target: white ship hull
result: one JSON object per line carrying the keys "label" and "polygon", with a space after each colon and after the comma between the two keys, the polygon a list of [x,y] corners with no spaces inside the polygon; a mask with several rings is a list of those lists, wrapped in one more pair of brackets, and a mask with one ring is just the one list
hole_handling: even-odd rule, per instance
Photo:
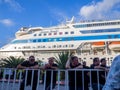
{"label": "white ship hull", "polygon": [[[13,56],[17,56],[15,57],[21,56],[26,58],[30,55],[35,55],[37,59],[39,59],[45,61],[46,61],[49,56],[57,56],[58,53],[63,52],[72,52],[80,58],[81,58],[82,61],[87,61],[90,63],[92,58],[94,57],[98,57],[102,58],[105,57],[110,59],[107,61],[111,61],[116,55],[120,53],[120,46],[118,45],[109,46],[109,42],[118,41],[120,41],[120,20],[110,20],[108,21],[99,21],[89,22],[71,23],[73,22],[64,25],[60,25],[58,26],[45,28],[39,27],[26,27],[22,28],[17,32],[16,33],[16,38],[8,44],[4,46],[0,49],[0,57],[4,58],[6,57]],[[91,44],[95,42],[105,42],[105,44],[103,45],[93,45]]]}

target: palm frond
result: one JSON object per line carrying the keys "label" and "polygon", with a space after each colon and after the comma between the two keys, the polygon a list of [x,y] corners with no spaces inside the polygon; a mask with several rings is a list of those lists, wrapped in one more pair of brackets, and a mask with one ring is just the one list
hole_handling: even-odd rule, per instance
{"label": "palm frond", "polygon": [[2,59],[0,63],[1,68],[2,67],[11,68],[16,68],[18,64],[19,64],[24,61],[24,58],[19,57],[17,58],[13,56],[9,56],[11,57],[7,57],[6,59]]}
{"label": "palm frond", "polygon": [[68,52],[62,52],[58,54],[59,55],[54,58],[56,59],[55,62],[59,65],[57,66],[61,69],[65,69],[65,66],[69,56],[72,55]]}

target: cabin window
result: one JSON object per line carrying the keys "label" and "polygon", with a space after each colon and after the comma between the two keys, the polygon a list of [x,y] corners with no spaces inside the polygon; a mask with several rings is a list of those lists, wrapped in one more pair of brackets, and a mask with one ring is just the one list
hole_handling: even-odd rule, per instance
{"label": "cabin window", "polygon": [[45,48],[45,46],[42,47]]}
{"label": "cabin window", "polygon": [[38,35],[41,36],[41,34]]}
{"label": "cabin window", "polygon": [[65,47],[68,47],[68,45],[65,45]]}
{"label": "cabin window", "polygon": [[25,49],[25,46],[23,46],[23,49]]}
{"label": "cabin window", "polygon": [[34,36],[37,36],[37,34],[34,34]]}
{"label": "cabin window", "polygon": [[54,41],[57,41],[57,39],[54,39]]}
{"label": "cabin window", "polygon": [[51,40],[52,39],[48,39],[49,43]]}
{"label": "cabin window", "polygon": [[61,35],[64,33],[60,32],[58,33]]}
{"label": "cabin window", "polygon": [[56,31],[54,34],[55,35],[57,35]]}
{"label": "cabin window", "polygon": [[62,41],[62,38],[59,38],[59,41]]}
{"label": "cabin window", "polygon": [[53,45],[53,48],[56,48],[56,45]]}
{"label": "cabin window", "polygon": [[71,34],[74,34],[74,31],[71,31]]}
{"label": "cabin window", "polygon": [[73,43],[71,46],[72,47],[74,47]]}
{"label": "cabin window", "polygon": [[43,42],[46,42],[48,40],[44,39],[43,38]]}
{"label": "cabin window", "polygon": [[59,48],[63,47],[61,46],[63,45],[58,45]]}
{"label": "cabin window", "polygon": [[65,34],[68,34],[68,32],[65,32]]}
{"label": "cabin window", "polygon": [[52,33],[47,34],[50,35],[52,35]]}
{"label": "cabin window", "polygon": [[45,36],[48,34],[44,33],[44,37]]}
{"label": "cabin window", "polygon": [[51,48],[51,46],[48,46],[48,48]]}
{"label": "cabin window", "polygon": [[41,42],[41,39],[38,39],[38,42]]}
{"label": "cabin window", "polygon": [[37,47],[40,48],[40,46]]}
{"label": "cabin window", "polygon": [[37,42],[36,38],[35,40],[34,38],[33,42]]}

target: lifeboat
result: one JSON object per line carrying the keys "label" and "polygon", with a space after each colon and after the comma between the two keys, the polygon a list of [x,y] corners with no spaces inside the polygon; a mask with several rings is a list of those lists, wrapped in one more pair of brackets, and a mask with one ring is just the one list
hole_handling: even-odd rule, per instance
{"label": "lifeboat", "polygon": [[111,43],[110,41],[109,48],[109,49],[114,50],[120,50],[120,41],[112,41]]}
{"label": "lifeboat", "polygon": [[95,49],[104,49],[105,45],[105,42],[101,41],[99,42],[93,42],[91,45],[92,48]]}

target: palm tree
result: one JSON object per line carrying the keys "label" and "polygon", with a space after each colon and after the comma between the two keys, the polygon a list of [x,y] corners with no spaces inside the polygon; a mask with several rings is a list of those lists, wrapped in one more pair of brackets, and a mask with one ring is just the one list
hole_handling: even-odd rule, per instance
{"label": "palm tree", "polygon": [[[56,56],[55,61],[58,65],[58,68],[61,69],[65,69],[65,66],[68,59],[72,54],[73,53],[66,52],[62,52],[57,55],[59,56]],[[61,77],[59,78],[62,80],[66,79],[65,78],[65,72],[61,71],[60,74]]]}
{"label": "palm tree", "polygon": [[2,59],[0,62],[0,67],[11,68],[16,68],[18,64],[19,64],[24,61],[24,58],[19,57],[17,58],[13,57],[15,56],[12,56],[8,57],[6,59]]}
{"label": "palm tree", "polygon": [[42,66],[43,61],[41,60],[39,60],[37,61],[39,66]]}
{"label": "palm tree", "polygon": [[70,55],[69,52],[62,52],[58,54],[58,58],[56,55],[55,61],[58,65],[58,68],[61,69],[65,69],[65,66],[68,59]]}
{"label": "palm tree", "polygon": [[[4,59],[1,59],[0,62],[0,67],[7,68],[16,68],[18,64],[22,63],[24,60],[24,58],[19,57],[17,58],[13,56],[11,56]],[[9,69],[12,73],[11,78],[15,77],[14,76],[14,70]],[[18,79],[18,75],[19,71],[17,69],[17,77]],[[2,72],[4,72],[3,70]],[[8,78],[7,76],[6,78]],[[5,68],[5,70],[6,70],[6,69]]]}

